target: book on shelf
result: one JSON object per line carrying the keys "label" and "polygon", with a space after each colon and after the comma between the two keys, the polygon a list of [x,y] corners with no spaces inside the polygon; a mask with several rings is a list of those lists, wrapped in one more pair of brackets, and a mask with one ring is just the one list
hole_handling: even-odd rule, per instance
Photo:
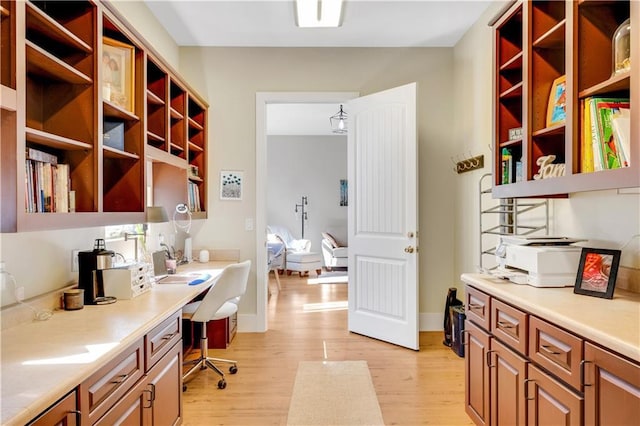
{"label": "book on shelf", "polygon": [[581,143],[581,171],[584,173],[628,167],[630,123],[628,119],[630,115],[630,106],[629,99],[619,98],[610,98],[590,97],[583,100],[581,114],[583,118],[583,123]]}
{"label": "book on shelf", "polygon": [[501,154],[501,169],[502,173],[501,178],[501,184],[508,184],[516,182],[516,163],[511,152],[508,148],[503,148]]}
{"label": "book on shelf", "polygon": [[52,165],[57,165],[58,161],[57,156],[31,147],[27,147],[25,151],[26,159],[49,163],[54,164]]}
{"label": "book on shelf", "polygon": [[187,202],[189,209],[193,212],[197,212],[201,211],[200,200],[199,187],[193,182],[188,182],[188,198]]}
{"label": "book on shelf", "polygon": [[69,212],[69,191],[70,185],[69,168],[69,164],[53,164],[49,162],[38,161],[31,159],[26,159],[25,192],[25,211],[29,213],[52,212]]}

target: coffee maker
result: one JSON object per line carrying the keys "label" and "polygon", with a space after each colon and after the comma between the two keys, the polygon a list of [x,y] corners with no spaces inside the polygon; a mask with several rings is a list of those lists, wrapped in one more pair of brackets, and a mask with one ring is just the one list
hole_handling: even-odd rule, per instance
{"label": "coffee maker", "polygon": [[79,251],[78,256],[79,273],[78,286],[80,289],[84,289],[84,304],[89,305],[113,303],[116,299],[113,297],[105,297],[104,292],[104,287],[103,270],[112,268],[113,260],[115,256],[115,252],[106,249],[105,243],[104,239],[96,239],[93,250],[89,251]]}

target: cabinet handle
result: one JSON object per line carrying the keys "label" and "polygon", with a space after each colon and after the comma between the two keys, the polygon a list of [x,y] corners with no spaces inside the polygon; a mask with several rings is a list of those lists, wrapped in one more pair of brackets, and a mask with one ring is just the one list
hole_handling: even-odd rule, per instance
{"label": "cabinet handle", "polygon": [[77,425],[81,425],[82,424],[81,417],[82,414],[80,410],[71,410],[67,412],[70,414],[75,414],[76,416],[76,421]]}
{"label": "cabinet handle", "polygon": [[123,374],[125,375],[121,375],[116,379],[111,382],[113,384],[120,384],[124,382],[128,377],[128,374]]}
{"label": "cabinet handle", "polygon": [[478,304],[469,303],[468,305],[468,309],[471,310],[482,310],[484,307],[484,305]]}
{"label": "cabinet handle", "polygon": [[171,340],[175,335],[176,337],[177,333],[171,333],[173,334],[168,334],[162,337],[162,340]]}
{"label": "cabinet handle", "polygon": [[497,325],[498,323],[499,328],[507,328],[505,329],[515,328],[515,325],[511,323],[504,321],[498,321]]}
{"label": "cabinet handle", "polygon": [[145,389],[141,392],[145,393],[149,393],[150,394],[149,399],[149,405],[147,406],[143,405],[143,408],[147,409],[148,408],[152,408],[153,406],[153,394],[152,390],[146,389]]}
{"label": "cabinet handle", "polygon": [[550,345],[541,345],[541,350],[549,354],[554,355],[558,355],[562,353],[552,350]]}
{"label": "cabinet handle", "polygon": [[528,382],[535,382],[535,380],[533,379],[525,379],[524,382],[524,396],[525,400],[533,400],[536,398],[532,397],[528,397]]}
{"label": "cabinet handle", "polygon": [[491,368],[495,367],[495,365],[491,365],[490,362],[490,354],[493,352],[499,352],[496,350],[490,350],[486,352],[486,363],[489,368]]}
{"label": "cabinet handle", "polygon": [[592,363],[592,361],[582,360],[580,363],[580,382],[581,386],[592,386],[592,384],[589,384],[585,383],[585,364],[590,363]]}
{"label": "cabinet handle", "polygon": [[465,339],[465,336],[471,331],[467,330],[463,330],[462,333],[462,340],[461,344],[464,346],[466,346],[470,343]]}

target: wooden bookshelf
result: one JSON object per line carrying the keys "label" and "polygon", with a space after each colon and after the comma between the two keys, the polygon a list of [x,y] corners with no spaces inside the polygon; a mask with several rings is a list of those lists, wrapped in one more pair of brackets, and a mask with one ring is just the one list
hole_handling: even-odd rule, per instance
{"label": "wooden bookshelf", "polygon": [[[189,185],[186,171],[191,157],[204,173],[206,149],[206,121],[207,105],[126,21],[112,6],[105,2],[89,0],[66,2],[43,0],[24,1],[0,0],[0,35],[3,47],[0,51],[0,118],[2,122],[0,147],[3,163],[0,179],[1,211],[0,232],[14,232],[143,222],[147,203],[146,179],[147,163],[153,162],[161,172],[150,182],[159,200],[186,202]],[[71,188],[76,198],[75,211],[54,213],[28,213],[25,158],[27,148],[37,149],[55,157],[57,164],[69,164]],[[115,99],[105,87],[102,57],[105,50],[104,41],[108,37],[131,52],[131,67],[126,67],[128,85]],[[122,135],[105,143],[104,132],[115,128]],[[194,99],[199,108],[193,116],[188,113],[188,99]],[[16,64],[16,51],[25,53],[25,64]],[[201,174],[199,184],[203,189],[207,179]],[[15,28],[25,28],[19,35]],[[165,206],[173,210],[176,204]]]}
{"label": "wooden bookshelf", "polygon": [[[640,124],[632,119],[630,167],[589,173],[582,173],[582,143],[584,120],[581,105],[586,98],[593,96],[630,98],[632,112],[640,105],[640,77],[637,64],[640,60],[640,32],[632,32],[631,71],[612,76],[612,39],[615,29],[629,17],[633,25],[640,22],[640,3],[632,1],[551,1],[517,2],[503,13],[494,23],[496,63],[495,68],[494,178],[493,195],[498,198],[544,196],[563,196],[575,192],[640,186]],[[564,122],[547,125],[547,110],[553,81],[563,75],[566,79],[566,118]],[[501,153],[503,148],[508,148],[515,161],[522,161],[523,181],[502,185]],[[554,163],[565,163],[565,176],[537,180],[533,178],[539,171],[538,158],[548,155],[555,155]],[[508,140],[508,129],[522,127],[522,139]]]}

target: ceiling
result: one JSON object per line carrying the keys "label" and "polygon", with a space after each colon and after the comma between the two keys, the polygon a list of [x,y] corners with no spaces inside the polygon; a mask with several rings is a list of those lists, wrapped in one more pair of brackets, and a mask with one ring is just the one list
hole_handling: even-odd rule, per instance
{"label": "ceiling", "polygon": [[[339,28],[298,28],[295,23],[295,0],[144,0],[151,11],[174,39],[179,46],[278,47],[450,47],[455,45],[472,24],[476,21],[493,1],[477,0],[344,0],[342,24]],[[267,117],[267,135],[333,135],[328,118],[339,110],[339,104],[281,104],[269,106]]]}
{"label": "ceiling", "polygon": [[492,1],[478,0],[344,0],[342,24],[339,28],[298,28],[295,23],[295,5],[293,0],[226,0],[145,0],[148,7],[180,46],[280,47],[450,47],[455,45],[461,37],[486,9]]}

